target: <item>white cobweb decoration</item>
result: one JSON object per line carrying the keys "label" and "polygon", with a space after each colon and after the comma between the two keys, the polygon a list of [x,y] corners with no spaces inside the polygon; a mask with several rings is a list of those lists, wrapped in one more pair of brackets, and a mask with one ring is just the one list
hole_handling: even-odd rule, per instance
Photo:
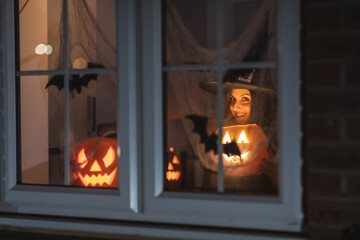
{"label": "white cobweb decoration", "polygon": [[[188,63],[196,63],[205,64],[214,63],[216,59],[216,51],[201,46],[196,39],[185,25],[181,16],[172,4],[172,1],[167,1],[166,35],[167,53],[167,64],[172,65],[180,65]],[[200,74],[194,74],[194,72],[184,71],[174,73],[168,72],[168,77],[172,79],[167,83],[172,90],[179,105],[179,110],[183,116],[194,114],[202,116],[216,117],[216,101],[210,101],[209,93],[199,88],[199,83],[205,81],[216,81],[216,71],[207,71]],[[264,30],[270,33],[274,33],[276,25],[276,14],[273,0],[265,0],[255,14],[241,36],[223,49],[223,57],[228,62],[242,62],[246,59],[252,61],[249,58],[253,51],[257,51],[255,44]],[[203,167],[216,172],[218,168],[218,159],[212,150],[205,153],[205,147],[200,142],[198,134],[193,133],[193,125],[190,120],[183,118],[182,122],[189,142],[195,154],[199,159]],[[266,59],[275,59],[276,50],[275,48],[276,40],[274,34],[268,38],[266,49],[257,60]],[[276,87],[276,79],[274,75],[274,71],[271,71],[271,77],[266,79],[274,82],[270,84]]]}

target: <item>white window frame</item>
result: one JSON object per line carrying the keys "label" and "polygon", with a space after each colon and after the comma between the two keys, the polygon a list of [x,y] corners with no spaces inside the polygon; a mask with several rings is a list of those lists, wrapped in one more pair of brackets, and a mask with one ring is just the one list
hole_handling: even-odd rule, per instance
{"label": "white window frame", "polygon": [[[117,28],[117,49],[118,53],[117,68],[122,70],[117,72],[118,88],[118,110],[117,114],[118,136],[118,143],[121,147],[121,155],[118,160],[119,166],[119,189],[97,189],[26,185],[17,184],[16,125],[15,65],[15,53],[14,1],[5,1],[6,17],[6,61],[4,67],[5,75],[8,80],[5,83],[5,95],[6,103],[4,111],[5,119],[5,148],[4,163],[5,175],[2,179],[1,186],[3,190],[1,197],[2,203],[0,210],[6,212],[28,213],[35,214],[80,217],[91,217],[102,218],[106,211],[106,218],[115,219],[128,219],[128,215],[131,215],[139,211],[138,189],[139,185],[137,169],[138,169],[138,161],[126,161],[126,159],[137,159],[138,150],[132,146],[137,146],[137,125],[132,123],[137,122],[136,101],[137,85],[136,64],[136,54],[135,17],[135,8],[134,1],[129,0],[125,1],[117,1],[116,8],[117,20],[120,24]],[[26,71],[23,75],[50,75],[52,71]],[[72,70],[65,70],[65,80]],[[65,110],[65,119],[69,117]],[[69,123],[65,121],[65,128]],[[65,162],[65,170],[67,165]]]}
{"label": "white window frame", "polygon": [[[5,148],[3,169],[1,179],[0,212],[93,218],[100,219],[125,220],[132,222],[148,222],[166,224],[179,224],[193,226],[223,227],[237,229],[253,229],[297,232],[301,230],[303,215],[301,209],[302,196],[301,173],[300,74],[300,0],[278,0],[278,57],[279,123],[280,153],[279,198],[265,197],[226,196],[222,195],[163,192],[163,136],[162,71],[161,0],[138,0],[141,19],[139,32],[135,31],[137,11],[134,0],[117,1],[118,31],[118,70],[119,97],[118,126],[118,143],[121,147],[119,182],[119,190],[107,189],[89,189],[43,186],[16,185],[16,130],[15,71],[14,62],[15,58],[13,1],[3,1],[2,5],[7,13],[5,21],[7,38],[3,40],[6,47],[4,69],[6,78],[3,95],[6,103],[3,110],[5,118]],[[138,225],[130,227],[106,226],[100,223],[83,225],[64,221],[60,224],[24,219],[16,223],[26,225],[30,220],[34,227],[39,226],[50,228],[70,229],[114,233],[135,234],[141,229],[146,229],[143,233],[152,236],[178,237],[179,230],[158,230]],[[138,55],[136,41],[141,36],[141,55]],[[248,237],[244,239],[271,239],[260,237]],[[215,239],[221,236],[216,234],[206,239]],[[0,224],[4,221],[12,221],[7,218],[0,218]],[[186,233],[183,237],[195,237]],[[119,37],[126,35],[127,39]],[[243,239],[234,237],[230,239]]]}
{"label": "white window frame", "polygon": [[[163,127],[163,123],[162,82],[162,66],[161,51],[162,47],[161,38],[161,19],[160,8],[161,0],[152,1],[144,1],[142,20],[143,32],[143,48],[150,51],[144,51],[142,71],[144,72],[142,86],[144,98],[142,104],[145,111],[142,120],[142,128],[145,144],[143,148],[146,158],[144,162],[144,168],[152,171],[145,171],[145,196],[144,207],[147,213],[156,216],[157,221],[198,225],[288,231],[300,231],[302,225],[301,196],[302,191],[300,174],[301,170],[301,159],[300,155],[301,143],[301,128],[300,82],[299,1],[278,0],[278,59],[276,64],[278,71],[279,123],[280,166],[279,177],[279,197],[259,197],[231,196],[188,193],[164,192],[163,181]],[[181,66],[181,70],[186,70],[186,66]],[[246,67],[258,67],[247,64]],[[240,68],[246,64],[239,63]]]}

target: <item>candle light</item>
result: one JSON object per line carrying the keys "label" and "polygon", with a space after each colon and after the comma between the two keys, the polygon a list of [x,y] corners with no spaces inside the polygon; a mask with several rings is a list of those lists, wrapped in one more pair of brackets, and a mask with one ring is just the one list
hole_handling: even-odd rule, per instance
{"label": "candle light", "polygon": [[250,124],[246,125],[238,125],[226,127],[223,128],[223,134],[222,143],[224,144],[224,148],[223,159],[225,167],[239,166],[244,165],[251,161],[256,157],[257,153],[262,146],[267,146],[267,140],[265,135],[262,130],[258,125],[254,124]]}

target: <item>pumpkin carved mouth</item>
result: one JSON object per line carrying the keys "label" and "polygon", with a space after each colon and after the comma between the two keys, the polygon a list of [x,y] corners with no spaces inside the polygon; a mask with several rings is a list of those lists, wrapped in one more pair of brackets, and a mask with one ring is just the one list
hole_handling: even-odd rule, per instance
{"label": "pumpkin carved mouth", "polygon": [[225,166],[233,164],[243,165],[250,161],[247,157],[249,153],[250,152],[247,152],[240,155],[241,156],[237,155],[228,155],[224,153],[223,154],[224,164]]}
{"label": "pumpkin carved mouth", "polygon": [[69,170],[72,172],[72,176],[70,184],[73,186],[89,187],[116,188],[118,187],[118,166],[116,149],[118,149],[117,140],[113,138],[101,137],[87,138],[83,141],[76,144],[72,153],[72,163]]}
{"label": "pumpkin carved mouth", "polygon": [[181,173],[178,171],[167,171],[166,173],[166,177],[168,181],[175,181],[179,180]]}
{"label": "pumpkin carved mouth", "polygon": [[84,176],[80,173],[77,174],[84,185],[86,187],[90,185],[93,187],[97,185],[100,187],[101,186],[104,184],[111,185],[115,177],[117,171],[117,167],[108,175],[107,173],[103,174],[99,174],[101,173],[97,174],[99,175],[93,174],[90,175],[86,174]]}

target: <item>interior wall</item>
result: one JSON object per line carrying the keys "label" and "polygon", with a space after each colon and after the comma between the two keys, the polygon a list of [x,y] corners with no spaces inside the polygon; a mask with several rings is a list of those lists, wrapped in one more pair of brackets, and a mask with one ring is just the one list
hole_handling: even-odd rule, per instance
{"label": "interior wall", "polygon": [[[34,77],[21,77],[21,154],[22,181],[28,183],[48,183],[48,100],[47,93],[44,88],[47,82],[47,76],[36,76]],[[34,70],[47,68],[48,62],[47,55],[36,56],[34,52],[36,46],[41,43],[47,44],[48,40],[47,35],[47,0],[38,0],[29,2],[20,15],[21,68]],[[24,5],[25,1],[20,1],[20,6]]]}

